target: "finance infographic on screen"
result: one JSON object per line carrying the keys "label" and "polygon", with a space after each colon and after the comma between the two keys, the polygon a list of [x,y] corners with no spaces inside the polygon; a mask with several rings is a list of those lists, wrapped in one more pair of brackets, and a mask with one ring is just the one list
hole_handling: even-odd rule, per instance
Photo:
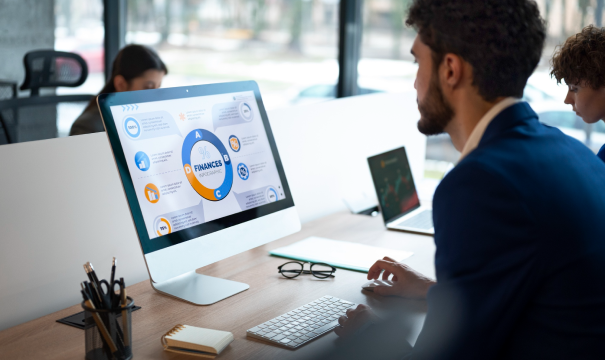
{"label": "finance infographic on screen", "polygon": [[111,108],[130,173],[150,239],[162,236],[246,210],[284,199],[284,192],[262,119],[253,92],[243,92],[115,106]]}

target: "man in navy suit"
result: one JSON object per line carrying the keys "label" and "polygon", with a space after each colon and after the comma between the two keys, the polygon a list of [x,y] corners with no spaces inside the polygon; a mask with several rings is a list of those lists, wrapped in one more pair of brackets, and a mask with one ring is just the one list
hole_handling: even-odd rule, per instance
{"label": "man in navy suit", "polygon": [[[390,258],[377,261],[369,271],[368,279],[393,277],[394,287],[376,287],[376,294],[428,299],[428,311],[422,332],[408,357],[416,359],[605,359],[605,165],[585,146],[554,128],[543,125],[528,104],[520,101],[528,78],[539,62],[545,37],[545,26],[535,2],[527,0],[413,0],[407,22],[419,32],[411,51],[419,65],[415,86],[421,118],[417,126],[422,133],[432,135],[447,132],[462,155],[458,164],[443,180],[435,192],[433,203],[436,251],[435,262],[437,282],[426,278]],[[361,305],[339,320],[341,325],[336,331],[339,336],[347,337],[377,319],[369,307]],[[374,348],[372,353],[379,359],[380,349]]]}

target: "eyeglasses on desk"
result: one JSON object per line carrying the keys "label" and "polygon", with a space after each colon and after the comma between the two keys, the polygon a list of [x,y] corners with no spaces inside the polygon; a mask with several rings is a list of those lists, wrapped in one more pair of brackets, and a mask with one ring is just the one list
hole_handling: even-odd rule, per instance
{"label": "eyeglasses on desk", "polygon": [[[310,274],[317,278],[323,279],[336,276],[332,274],[336,271],[336,268],[330,265],[323,263],[317,263],[292,261],[284,264],[278,267],[278,272],[287,278],[294,278],[302,274]],[[310,264],[309,270],[304,270],[304,264]]]}

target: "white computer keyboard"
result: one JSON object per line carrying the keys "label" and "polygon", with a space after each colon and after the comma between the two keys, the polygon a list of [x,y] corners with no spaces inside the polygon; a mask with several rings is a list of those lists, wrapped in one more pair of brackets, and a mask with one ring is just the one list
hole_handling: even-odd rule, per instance
{"label": "white computer keyboard", "polygon": [[357,304],[330,296],[325,296],[316,300],[254,327],[254,328],[247,330],[247,336],[260,339],[291,348],[296,348],[332,330],[339,325],[338,318],[343,315],[348,308],[354,308]]}

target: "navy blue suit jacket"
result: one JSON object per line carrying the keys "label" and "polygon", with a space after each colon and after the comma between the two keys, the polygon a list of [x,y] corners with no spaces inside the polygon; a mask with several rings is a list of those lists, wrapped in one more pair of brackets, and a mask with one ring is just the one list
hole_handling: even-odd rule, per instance
{"label": "navy blue suit jacket", "polygon": [[581,143],[556,129],[539,123],[537,116],[527,103],[519,103],[502,111],[487,128],[477,148],[468,155],[443,179],[434,196],[433,211],[437,252],[435,258],[437,282],[428,293],[428,311],[423,330],[412,353],[412,359],[605,359],[605,164]]}
{"label": "navy blue suit jacket", "polygon": [[603,145],[600,149],[598,153],[597,154],[597,155],[601,160],[605,162],[605,145]]}

